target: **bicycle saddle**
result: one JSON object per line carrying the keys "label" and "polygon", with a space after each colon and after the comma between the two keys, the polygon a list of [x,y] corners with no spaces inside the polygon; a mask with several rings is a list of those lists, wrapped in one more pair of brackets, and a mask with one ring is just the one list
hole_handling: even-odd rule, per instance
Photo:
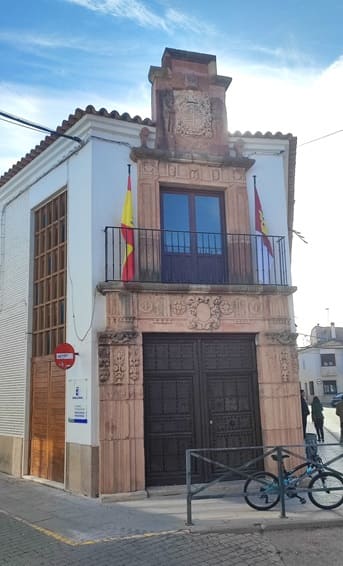
{"label": "bicycle saddle", "polygon": [[[272,455],[271,456],[274,461],[278,461],[279,457],[280,456],[274,454]],[[287,454],[282,454],[280,457],[282,459],[289,458],[289,455]]]}

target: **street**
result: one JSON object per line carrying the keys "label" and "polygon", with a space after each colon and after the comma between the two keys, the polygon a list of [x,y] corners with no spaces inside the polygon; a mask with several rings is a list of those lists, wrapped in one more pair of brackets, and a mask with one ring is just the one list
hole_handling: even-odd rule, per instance
{"label": "street", "polygon": [[264,532],[221,533],[193,534],[182,532],[170,535],[157,535],[125,537],[112,541],[72,546],[41,533],[20,521],[0,513],[0,566],[70,566],[76,565],[89,566],[185,566],[191,565],[216,566],[224,565],[233,566],[293,566],[301,561],[302,566],[342,566],[343,541],[341,534],[341,527],[286,529]]}
{"label": "street", "polygon": [[[103,504],[98,500],[79,497],[32,482],[0,474],[0,566],[125,566],[208,566],[263,566],[293,566],[301,561],[301,566],[342,566],[343,542],[341,531],[343,520],[341,508],[324,513],[310,504],[300,505],[292,500],[287,500],[287,518],[280,520],[278,509],[263,513],[250,509],[243,500],[207,500],[194,503],[194,527],[185,527],[185,496],[153,497],[139,501],[132,501],[113,504]],[[333,408],[325,408],[326,441],[328,445],[319,445],[319,452],[325,461],[342,453],[341,445],[333,445],[339,438],[339,421]],[[313,432],[313,425],[308,418],[308,432]],[[336,466],[343,465],[340,459]]]}

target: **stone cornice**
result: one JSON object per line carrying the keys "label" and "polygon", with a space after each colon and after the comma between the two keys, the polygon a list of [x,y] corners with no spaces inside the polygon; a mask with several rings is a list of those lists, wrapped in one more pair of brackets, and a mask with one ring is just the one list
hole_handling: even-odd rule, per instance
{"label": "stone cornice", "polygon": [[129,282],[130,283],[116,282],[102,282],[97,285],[97,290],[104,295],[108,293],[124,291],[128,292],[155,292],[163,294],[183,293],[196,294],[217,294],[255,295],[291,295],[298,289],[293,286],[259,285],[205,285],[183,284],[149,283]]}
{"label": "stone cornice", "polygon": [[172,152],[166,150],[149,148],[150,147],[136,147],[131,150],[130,157],[134,162],[146,159],[173,162],[207,164],[239,168],[247,170],[254,166],[255,160],[245,157],[235,157],[228,155],[221,156],[219,155],[211,155],[198,153]]}

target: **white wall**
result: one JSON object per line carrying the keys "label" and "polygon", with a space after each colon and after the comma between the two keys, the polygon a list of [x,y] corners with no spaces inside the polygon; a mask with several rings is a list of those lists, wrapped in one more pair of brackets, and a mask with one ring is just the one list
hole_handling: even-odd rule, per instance
{"label": "white wall", "polygon": [[247,187],[248,191],[251,229],[251,234],[255,233],[255,214],[254,185],[253,176],[256,175],[256,184],[262,207],[265,220],[269,235],[274,236],[284,236],[286,239],[287,258],[289,270],[289,247],[287,217],[287,208],[285,184],[284,180],[285,176],[284,169],[284,163],[282,155],[258,155],[254,156],[256,162],[247,173]]}
{"label": "white wall", "polygon": [[22,195],[6,206],[0,201],[0,206],[3,206],[1,216],[2,237],[1,246],[0,283],[0,422],[0,434],[14,436],[20,436],[24,435],[27,355],[28,306],[29,237],[30,231],[28,208],[29,204],[28,193]]}
{"label": "white wall", "polygon": [[[56,142],[10,181],[0,195],[0,208],[3,212],[1,219],[0,266],[0,434],[17,435],[22,436],[29,431],[29,415],[30,366],[28,362],[31,354],[29,341],[32,283],[29,287],[32,259],[30,244],[33,217],[32,210],[63,189],[67,188],[68,218],[66,340],[71,343],[79,354],[73,367],[67,371],[66,404],[66,441],[84,444],[98,444],[98,380],[97,333],[105,329],[105,298],[96,291],[96,285],[104,279],[104,226],[120,225],[121,212],[127,188],[127,166],[131,147],[140,145],[139,136],[142,125],[111,120],[101,117],[87,116],[74,126],[73,134],[79,135],[87,142],[81,150],[74,142],[61,139]],[[68,418],[73,416],[72,392],[75,383],[82,384],[87,410],[87,424],[68,422]],[[136,207],[136,166],[132,164],[131,176],[135,211]],[[18,194],[22,194],[10,204],[5,205]]]}

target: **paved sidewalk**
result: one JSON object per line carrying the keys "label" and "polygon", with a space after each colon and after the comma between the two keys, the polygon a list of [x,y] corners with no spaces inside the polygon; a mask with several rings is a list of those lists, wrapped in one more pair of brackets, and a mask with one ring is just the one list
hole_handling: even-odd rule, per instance
{"label": "paved sidewalk", "polygon": [[[185,493],[177,495],[156,495],[142,500],[110,503],[103,503],[99,500],[74,495],[31,481],[0,474],[0,512],[53,537],[67,543],[77,545],[99,540],[114,540],[118,538],[150,536],[163,533],[169,534],[181,531],[202,532],[243,531],[290,527],[343,524],[343,507],[332,511],[323,511],[313,506],[309,501],[304,505],[299,504],[297,500],[286,498],[287,519],[280,519],[280,508],[264,512],[251,509],[245,502],[239,489],[240,495],[223,499],[211,499],[194,501],[192,505],[194,526],[186,527],[186,502]],[[342,453],[342,447],[325,445],[318,448],[324,460]],[[327,430],[326,442],[337,442],[336,438]]]}
{"label": "paved sidewalk", "polygon": [[[141,537],[180,532],[206,532],[262,530],[305,525],[343,524],[343,507],[332,511],[322,511],[312,505],[309,501],[304,505],[299,504],[297,500],[286,499],[287,519],[280,519],[280,508],[264,512],[252,510],[245,502],[241,494],[242,489],[241,484],[237,481],[236,496],[230,496],[224,499],[211,499],[192,501],[193,526],[186,526],[186,501],[185,492],[175,495],[155,495],[142,500],[110,503],[104,503],[99,500],[78,496],[31,481],[12,477],[0,473],[0,513],[20,521],[36,530],[73,545],[85,544],[91,541]],[[336,443],[339,438],[339,422],[334,409],[325,408],[326,443]],[[324,462],[342,453],[342,446],[319,445],[319,450]],[[343,473],[343,459],[332,465]],[[309,419],[308,432],[313,432],[313,426]],[[236,491],[234,486],[230,493]]]}

